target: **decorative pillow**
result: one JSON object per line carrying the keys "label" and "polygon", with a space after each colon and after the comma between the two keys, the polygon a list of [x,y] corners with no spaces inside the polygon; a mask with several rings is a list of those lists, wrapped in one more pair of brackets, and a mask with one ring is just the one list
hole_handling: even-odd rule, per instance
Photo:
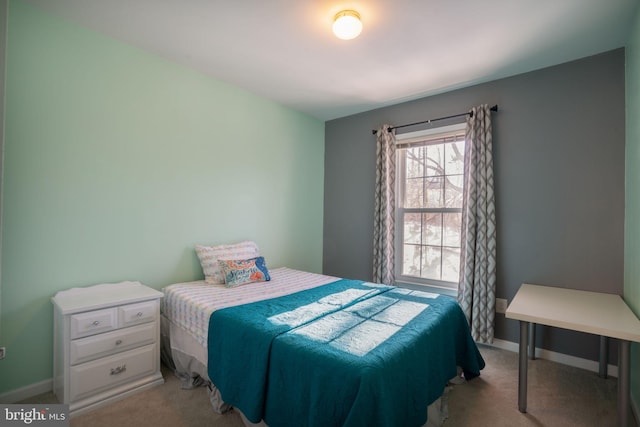
{"label": "decorative pillow", "polygon": [[225,284],[224,276],[222,275],[218,261],[221,259],[227,259],[242,260],[254,258],[260,255],[258,247],[255,242],[249,241],[243,241],[235,244],[212,246],[196,245],[195,249],[204,273],[206,283],[214,284]]}
{"label": "decorative pillow", "polygon": [[219,260],[220,267],[225,279],[225,286],[232,287],[243,284],[267,281],[270,281],[270,276],[263,256],[254,258],[245,260]]}

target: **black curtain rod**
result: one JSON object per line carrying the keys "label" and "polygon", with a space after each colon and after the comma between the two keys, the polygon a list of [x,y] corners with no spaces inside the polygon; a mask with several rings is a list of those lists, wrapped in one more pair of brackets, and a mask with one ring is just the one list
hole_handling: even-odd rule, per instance
{"label": "black curtain rod", "polygon": [[[468,115],[473,117],[473,113],[471,110],[470,112],[462,113],[433,119],[401,125],[387,128],[389,132],[395,129],[417,125],[426,123],[430,123],[436,121],[444,120]],[[498,105],[494,105],[489,110],[494,112],[498,111]],[[377,134],[377,130],[372,130],[372,132],[375,136]]]}

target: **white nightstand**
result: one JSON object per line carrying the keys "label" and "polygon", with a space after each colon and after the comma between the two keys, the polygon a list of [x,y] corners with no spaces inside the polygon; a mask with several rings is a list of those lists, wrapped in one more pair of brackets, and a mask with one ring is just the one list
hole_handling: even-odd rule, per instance
{"label": "white nightstand", "polygon": [[164,382],[160,369],[160,344],[159,301],[163,294],[138,282],[121,282],[123,283],[97,285],[84,288],[75,288],[59,292],[51,299],[54,305],[54,391],[59,401],[70,405],[70,414],[78,413],[121,398]]}

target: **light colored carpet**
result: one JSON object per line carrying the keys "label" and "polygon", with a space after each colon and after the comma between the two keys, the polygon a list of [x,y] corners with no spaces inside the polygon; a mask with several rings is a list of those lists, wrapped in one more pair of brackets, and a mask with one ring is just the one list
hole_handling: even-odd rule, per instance
{"label": "light colored carpet", "polygon": [[590,427],[617,427],[617,378],[600,378],[596,373],[540,359],[528,362],[528,384],[527,413],[523,414],[518,411],[518,354],[482,345],[480,350],[487,364],[480,377],[476,378],[461,386],[454,387],[449,396],[449,418],[445,423],[445,427],[475,426],[480,427],[536,427],[541,426],[558,427],[571,426]]}
{"label": "light colored carpet", "polygon": [[[454,386],[449,395],[449,417],[443,427],[521,427],[562,427],[566,426],[595,427],[615,427],[617,418],[617,382],[615,378],[602,379],[595,373],[540,359],[529,362],[528,413],[522,414],[517,410],[518,358],[516,353],[481,345],[480,350],[487,364],[480,377],[461,385]],[[163,369],[165,384],[103,407],[71,418],[70,427],[152,426],[157,427],[198,427],[202,426],[243,427],[240,415],[232,411],[223,415],[216,414],[210,406],[206,389],[182,390],[176,377],[168,369]],[[29,400],[28,403],[53,403],[56,399],[50,392]]]}

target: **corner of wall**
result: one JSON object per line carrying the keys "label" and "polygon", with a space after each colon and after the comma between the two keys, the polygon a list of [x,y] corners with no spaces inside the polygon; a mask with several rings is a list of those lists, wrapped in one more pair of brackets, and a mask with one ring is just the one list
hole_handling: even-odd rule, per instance
{"label": "corner of wall", "polygon": [[4,123],[6,71],[6,50],[8,22],[8,0],[0,0],[0,347],[2,344],[2,283],[2,242],[3,192],[4,148]]}
{"label": "corner of wall", "polygon": [[[640,155],[640,126],[635,119],[640,111],[640,97],[638,93],[640,74],[640,6],[637,6],[632,26],[625,49],[625,89],[626,93],[625,108],[626,119],[625,123],[626,131],[625,163],[625,233],[624,298],[636,315],[640,315],[640,270],[636,265],[636,260],[640,252],[640,221],[637,216],[640,211],[640,198],[636,195],[640,184],[640,174],[635,166]],[[640,424],[640,367],[637,362],[640,355],[640,344],[633,342],[631,352],[631,405],[636,422]]]}

